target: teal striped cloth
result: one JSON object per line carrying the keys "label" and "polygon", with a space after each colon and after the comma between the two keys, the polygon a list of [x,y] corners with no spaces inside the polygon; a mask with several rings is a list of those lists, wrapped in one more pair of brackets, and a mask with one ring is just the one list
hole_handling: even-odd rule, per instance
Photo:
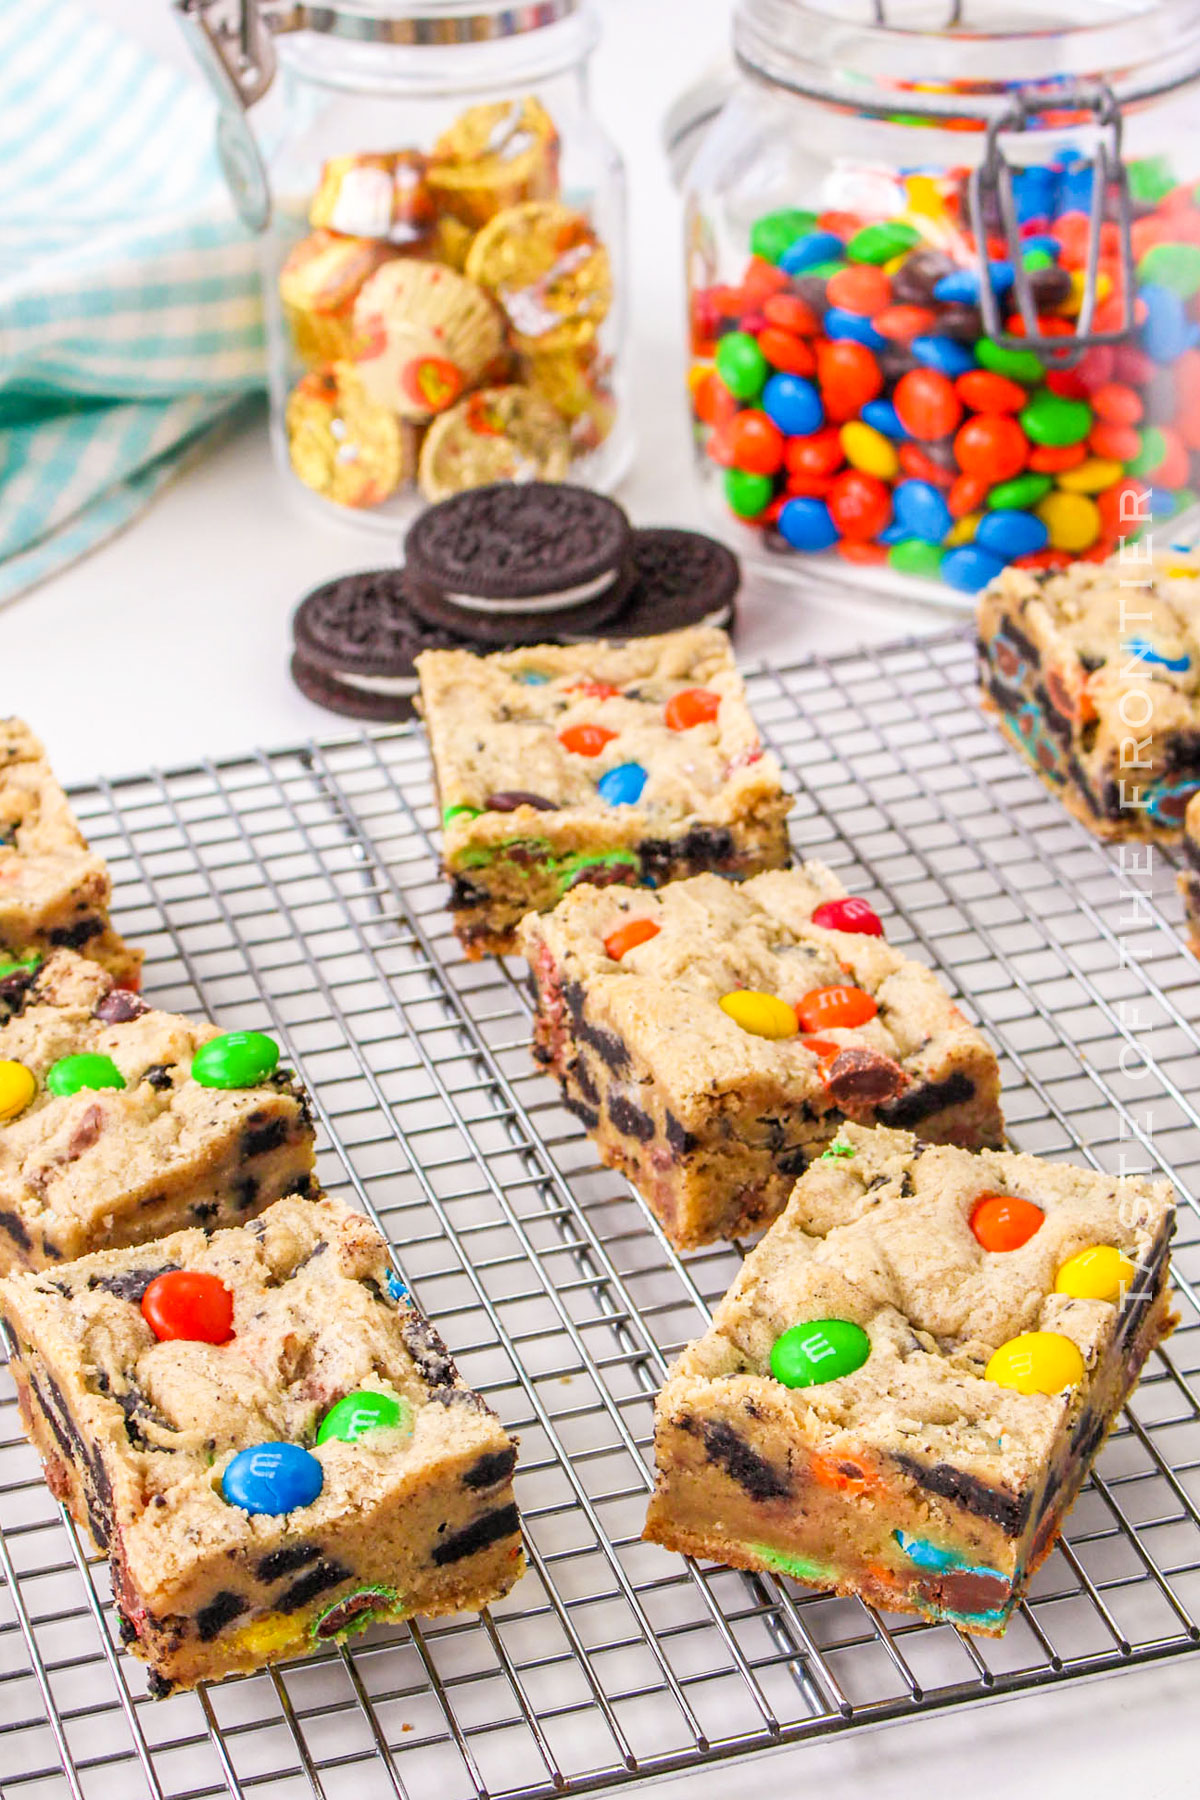
{"label": "teal striped cloth", "polygon": [[264,382],[264,345],[256,242],[236,220],[214,153],[215,107],[207,92],[69,0],[0,0],[0,603],[96,547],[128,523]]}

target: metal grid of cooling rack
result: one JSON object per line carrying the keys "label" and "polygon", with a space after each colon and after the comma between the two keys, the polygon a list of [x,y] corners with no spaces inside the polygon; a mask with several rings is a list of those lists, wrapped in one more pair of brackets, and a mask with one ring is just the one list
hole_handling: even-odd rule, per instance
{"label": "metal grid of cooling rack", "polygon": [[436,812],[422,736],[403,729],[97,785],[73,796],[87,831],[113,868],[122,928],[148,948],[147,988],[162,1005],[278,1033],[317,1095],[325,1185],[372,1211],[464,1370],[523,1439],[518,1479],[530,1573],[490,1615],[390,1628],[268,1673],[149,1703],[140,1666],[118,1651],[104,1565],[87,1557],[21,1436],[7,1375],[0,1375],[0,1764],[9,1798],[235,1795],[334,1796],[351,1777],[357,1800],[580,1794],[725,1756],[1116,1669],[1194,1649],[1200,1639],[1200,1420],[1190,1379],[1200,1362],[1197,1073],[1200,967],[1183,948],[1171,857],[1160,851],[1120,860],[1094,843],[1004,746],[975,706],[971,643],[952,633],[876,651],[749,675],[751,703],[799,788],[793,839],[878,903],[893,942],[936,964],[1002,1050],[1008,1119],[1018,1147],[1110,1168],[1164,1167],[1185,1195],[1175,1261],[1183,1327],[1153,1362],[1009,1633],[994,1643],[719,1567],[690,1564],[639,1540],[650,1471],[651,1396],[671,1355],[699,1329],[736,1268],[736,1245],[679,1259],[622,1180],[604,1168],[527,1053],[528,1006],[517,965],[463,962],[449,933],[436,863]]}

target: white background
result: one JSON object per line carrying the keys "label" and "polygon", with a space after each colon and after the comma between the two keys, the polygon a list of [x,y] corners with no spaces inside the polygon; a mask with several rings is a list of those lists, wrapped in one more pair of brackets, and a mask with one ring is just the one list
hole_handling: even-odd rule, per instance
{"label": "white background", "polygon": [[[294,510],[276,481],[261,420],[174,485],[121,539],[7,608],[0,623],[0,713],[20,711],[46,739],[59,772],[67,781],[179,763],[199,755],[286,743],[339,725],[293,690],[287,675],[289,615],[304,591],[327,576],[378,560],[370,538]],[[795,1749],[678,1779],[669,1789],[702,1800],[754,1793],[757,1800],[795,1800],[797,1794],[895,1800],[1039,1800],[1043,1794],[1092,1800],[1181,1800],[1200,1791],[1200,1657],[1150,1670]],[[598,0],[606,35],[593,72],[597,108],[624,151],[631,176],[635,396],[640,455],[621,496],[636,523],[704,523],[691,490],[687,431],[680,404],[682,309],[677,210],[659,143],[661,115],[680,90],[723,54],[728,38],[729,0]],[[802,602],[781,589],[750,587],[743,610],[742,655],[778,659],[944,625],[944,616],[864,601]],[[184,53],[165,0],[88,0],[93,10],[125,26],[166,57],[183,64]]]}

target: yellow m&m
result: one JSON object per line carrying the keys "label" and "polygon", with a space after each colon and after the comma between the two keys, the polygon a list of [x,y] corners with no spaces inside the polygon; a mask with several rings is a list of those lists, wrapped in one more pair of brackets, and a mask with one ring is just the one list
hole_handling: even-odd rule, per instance
{"label": "yellow m&m", "polygon": [[37,1094],[37,1081],[32,1072],[21,1063],[10,1060],[0,1060],[0,1121],[12,1120],[25,1110]]}
{"label": "yellow m&m", "polygon": [[1079,1383],[1085,1373],[1082,1355],[1073,1341],[1059,1333],[1036,1331],[1008,1340],[995,1351],[984,1370],[987,1379],[1025,1394],[1056,1394]]}
{"label": "yellow m&m", "polygon": [[799,1024],[795,1010],[777,996],[754,990],[738,990],[722,997],[719,1003],[722,1010],[747,1033],[770,1039],[782,1039],[797,1035]]}
{"label": "yellow m&m", "polygon": [[1096,1245],[1074,1255],[1057,1272],[1055,1291],[1073,1298],[1098,1300],[1115,1303],[1120,1300],[1123,1290],[1132,1286],[1136,1277],[1135,1265],[1112,1245]]}
{"label": "yellow m&m", "polygon": [[885,435],[871,426],[860,421],[852,421],[841,426],[840,441],[848,462],[855,468],[884,480],[892,480],[900,470],[898,451]]}

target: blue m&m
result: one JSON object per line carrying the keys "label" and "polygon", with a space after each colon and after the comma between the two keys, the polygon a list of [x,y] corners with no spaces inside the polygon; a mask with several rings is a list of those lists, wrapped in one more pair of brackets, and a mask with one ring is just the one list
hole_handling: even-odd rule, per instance
{"label": "blue m&m", "polygon": [[221,1493],[226,1502],[252,1514],[281,1515],[312,1504],[322,1491],[323,1471],[320,1461],[301,1446],[286,1442],[269,1442],[250,1447],[236,1454],[221,1476]]}
{"label": "blue m&m", "polygon": [[604,774],[597,783],[597,790],[601,798],[609,805],[632,805],[638,802],[649,778],[647,770],[635,761],[618,765]]}

